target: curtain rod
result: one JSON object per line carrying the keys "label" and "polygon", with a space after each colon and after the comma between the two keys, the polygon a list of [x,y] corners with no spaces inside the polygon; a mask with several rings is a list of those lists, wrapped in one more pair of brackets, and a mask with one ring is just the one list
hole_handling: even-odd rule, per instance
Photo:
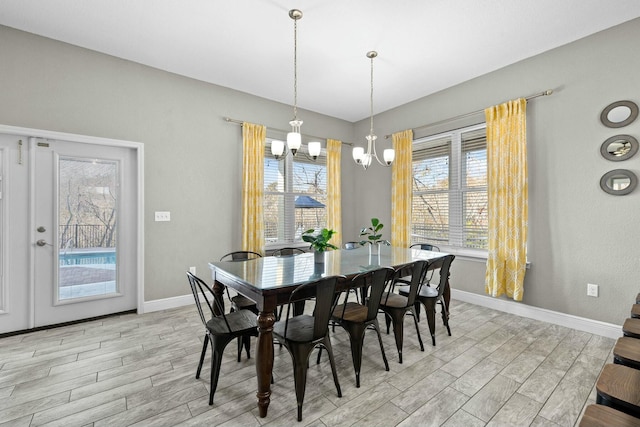
{"label": "curtain rod", "polygon": [[[245,122],[243,121],[227,117],[226,116],[222,118],[227,122],[233,123],[237,124],[241,126]],[[329,139],[325,137],[320,137],[306,134],[301,134],[308,138],[324,140]],[[278,128],[267,127],[267,129],[280,132],[285,133],[285,134],[289,132],[289,130],[278,129]],[[353,146],[353,143],[342,141],[340,142],[343,144]]]}
{"label": "curtain rod", "polygon": [[[425,125],[420,126],[412,129],[414,131],[438,125],[457,120],[473,116],[484,112],[484,109],[475,111],[442,120]],[[525,97],[526,101],[539,97],[552,95],[554,90],[550,89],[540,93],[532,95]],[[392,135],[385,135],[385,139],[389,139]]]}

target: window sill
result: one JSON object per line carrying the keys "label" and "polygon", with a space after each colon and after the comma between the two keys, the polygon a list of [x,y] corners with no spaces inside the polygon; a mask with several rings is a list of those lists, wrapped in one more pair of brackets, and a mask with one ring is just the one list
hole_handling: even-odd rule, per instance
{"label": "window sill", "polygon": [[[440,246],[442,252],[444,252],[455,255],[457,259],[468,261],[486,263],[488,256],[488,252],[485,250],[480,250],[463,248],[453,247]],[[531,264],[528,260],[526,264],[526,269],[530,269]]]}

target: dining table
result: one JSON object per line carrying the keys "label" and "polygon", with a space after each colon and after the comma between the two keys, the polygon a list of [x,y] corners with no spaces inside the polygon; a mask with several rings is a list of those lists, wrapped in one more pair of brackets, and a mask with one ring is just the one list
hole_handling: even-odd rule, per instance
{"label": "dining table", "polygon": [[[351,278],[358,274],[382,267],[391,267],[397,270],[405,269],[417,260],[427,260],[429,269],[438,269],[447,253],[391,246],[380,246],[378,253],[372,253],[367,245],[356,249],[325,251],[323,262],[317,261],[313,253],[308,253],[278,257],[270,256],[239,262],[209,262],[214,282],[213,290],[214,296],[224,310],[224,293],[225,285],[256,302],[258,311],[257,322],[259,335],[255,354],[257,377],[257,398],[260,417],[266,417],[270,401],[272,372],[274,353],[272,332],[275,320],[275,313],[278,306],[288,303],[292,291],[301,284],[329,276],[343,276],[347,279],[339,281],[336,288],[336,293],[349,289]],[[450,285],[447,277],[444,297],[448,312],[450,296]]]}

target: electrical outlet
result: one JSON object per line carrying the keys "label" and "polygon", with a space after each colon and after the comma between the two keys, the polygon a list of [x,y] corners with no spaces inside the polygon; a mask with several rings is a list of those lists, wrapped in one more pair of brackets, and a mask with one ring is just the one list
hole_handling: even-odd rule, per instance
{"label": "electrical outlet", "polygon": [[587,296],[596,297],[598,297],[599,285],[595,284],[589,284],[591,283],[587,284]]}
{"label": "electrical outlet", "polygon": [[163,212],[157,211],[155,213],[155,221],[170,221],[170,212],[166,211],[161,211]]}
{"label": "electrical outlet", "polygon": [[196,268],[195,266],[191,266],[190,268],[189,266],[189,271],[191,274],[196,275]]}

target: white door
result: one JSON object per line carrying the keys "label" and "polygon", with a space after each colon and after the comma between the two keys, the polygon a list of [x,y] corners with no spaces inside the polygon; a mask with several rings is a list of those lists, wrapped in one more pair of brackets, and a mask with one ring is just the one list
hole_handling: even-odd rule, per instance
{"label": "white door", "polygon": [[[2,240],[8,251],[3,258],[7,263],[10,280],[4,282],[8,291],[7,303],[9,309],[0,315],[0,333],[78,320],[135,309],[137,305],[137,175],[136,151],[132,148],[56,140],[22,137],[22,164],[18,161],[1,163],[7,166],[10,176],[5,175],[5,184],[10,191],[9,217],[13,221],[3,231]],[[3,145],[16,146],[16,137],[2,135]],[[21,165],[27,172],[18,170]]]}
{"label": "white door", "polygon": [[29,303],[30,285],[30,266],[29,258],[30,250],[28,212],[29,184],[28,138],[23,137],[0,134],[0,333],[21,330],[30,327],[30,318],[32,314],[32,308]]}

